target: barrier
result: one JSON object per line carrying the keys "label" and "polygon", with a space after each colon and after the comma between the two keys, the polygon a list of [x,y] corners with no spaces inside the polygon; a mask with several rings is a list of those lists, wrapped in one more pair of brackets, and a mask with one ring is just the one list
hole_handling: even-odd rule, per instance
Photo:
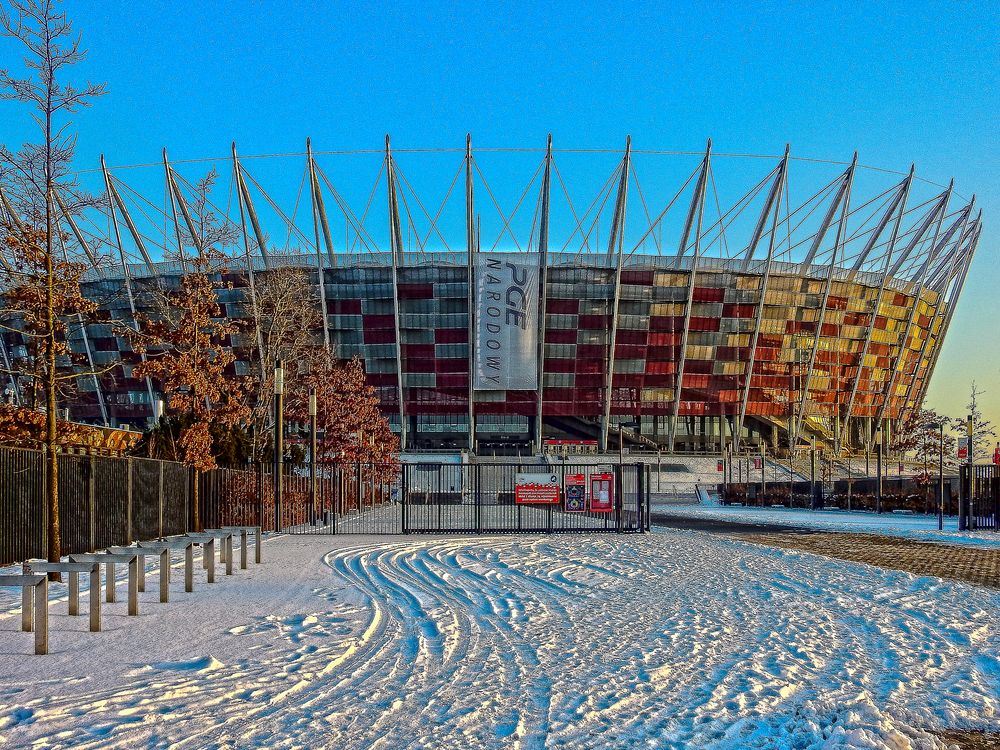
{"label": "barrier", "polygon": [[[79,562],[65,562],[53,563],[42,560],[30,560],[24,562],[22,567],[24,575],[57,573],[69,573],[68,588],[68,615],[73,616],[79,615],[79,573],[89,573],[89,625],[91,633],[101,631],[100,568],[99,563]],[[32,609],[27,589],[22,593],[22,629],[31,630],[33,624],[29,621],[25,629],[25,613],[30,614]]]}
{"label": "barrier", "polygon": [[[0,575],[0,587],[21,587],[23,592],[26,588],[33,597],[32,606],[26,607],[22,612],[22,630],[32,630],[32,625],[35,633],[35,654],[43,655],[48,653],[48,580],[47,575],[37,574],[24,574],[20,575]],[[26,622],[30,627],[25,627]]]}

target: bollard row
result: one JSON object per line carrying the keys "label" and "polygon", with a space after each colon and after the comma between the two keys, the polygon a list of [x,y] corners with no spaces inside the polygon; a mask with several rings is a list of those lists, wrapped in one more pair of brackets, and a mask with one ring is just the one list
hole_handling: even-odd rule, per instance
{"label": "bollard row", "polygon": [[219,560],[226,565],[226,575],[233,575],[233,536],[239,534],[241,543],[240,568],[248,569],[248,537],[252,532],[255,537],[255,563],[262,562],[262,535],[260,527],[243,527],[235,526],[170,537],[155,541],[139,542],[133,546],[111,547],[104,552],[69,555],[69,562],[53,562],[34,560],[23,562],[22,575],[0,575],[0,587],[20,587],[22,591],[22,631],[35,633],[35,654],[48,654],[48,573],[68,574],[68,615],[79,616],[80,573],[88,573],[90,632],[100,632],[101,626],[100,565],[105,567],[105,601],[113,604],[116,600],[115,565],[127,565],[128,616],[139,616],[139,593],[145,591],[145,557],[158,555],[159,601],[169,603],[169,594],[172,551],[184,551],[185,593],[194,591],[194,547],[201,546],[202,564],[206,570],[208,583],[215,583],[215,556],[216,540],[221,541]]}

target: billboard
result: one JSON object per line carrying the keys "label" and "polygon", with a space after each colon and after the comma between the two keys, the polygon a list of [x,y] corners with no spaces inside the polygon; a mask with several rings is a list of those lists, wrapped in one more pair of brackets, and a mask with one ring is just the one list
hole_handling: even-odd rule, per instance
{"label": "billboard", "polygon": [[476,257],[475,316],[476,321],[474,383],[474,390],[537,390],[537,347],[539,291],[537,262],[534,254],[491,253],[478,253]]}

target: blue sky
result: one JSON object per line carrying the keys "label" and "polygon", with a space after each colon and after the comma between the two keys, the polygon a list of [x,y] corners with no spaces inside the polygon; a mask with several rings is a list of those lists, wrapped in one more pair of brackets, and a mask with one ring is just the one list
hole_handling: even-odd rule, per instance
{"label": "blue sky", "polygon": [[[920,175],[942,183],[954,176],[959,194],[976,194],[986,217],[982,243],[931,388],[929,404],[959,415],[973,377],[985,388],[988,416],[1000,423],[1000,338],[996,334],[1000,277],[997,260],[1000,172],[1000,12],[995,4],[880,3],[868,4],[690,3],[611,5],[580,3],[527,4],[401,3],[396,4],[103,2],[65,3],[91,54],[78,74],[109,82],[110,94],[78,116],[80,167],[93,167],[102,151],[113,165],[156,161],[165,145],[174,160],[227,154],[231,139],[247,154],[301,151],[307,135],[319,149],[379,148],[387,131],[400,146],[461,146],[468,131],[478,146],[540,146],[551,131],[558,146],[618,147],[629,132],[637,147],[698,151],[711,136],[717,151],[779,154],[787,141],[795,154],[847,161],[856,148],[863,163],[905,171],[913,161]],[[25,132],[25,114],[11,103],[0,103],[0,139],[18,141]],[[0,64],[16,65],[18,53],[9,41],[0,40]]]}

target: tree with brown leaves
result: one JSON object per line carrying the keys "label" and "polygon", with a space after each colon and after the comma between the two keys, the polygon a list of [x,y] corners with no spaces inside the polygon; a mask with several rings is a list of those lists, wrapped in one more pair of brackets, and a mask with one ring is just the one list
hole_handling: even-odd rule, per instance
{"label": "tree with brown leaves", "polygon": [[[247,420],[250,414],[244,398],[253,385],[250,378],[236,376],[232,368],[235,358],[229,347],[231,337],[241,330],[237,323],[221,316],[216,290],[231,285],[213,282],[212,276],[224,273],[221,253],[208,249],[191,262],[192,271],[182,277],[179,291],[165,293],[155,318],[140,316],[139,331],[134,334],[134,348],[147,354],[146,361],[136,366],[135,377],[150,377],[157,381],[166,399],[167,417],[175,420],[178,428],[178,457],[199,473],[216,468],[214,430],[237,427]],[[199,528],[200,522],[196,480],[193,502],[195,527]]]}
{"label": "tree with brown leaves", "polygon": [[322,347],[314,347],[309,353],[303,373],[288,381],[287,412],[290,419],[308,425],[308,395],[311,388],[315,388],[317,397],[317,428],[323,434],[317,445],[317,461],[330,460],[342,463],[361,463],[381,478],[388,478],[394,475],[398,455],[398,439],[391,431],[387,420],[380,410],[377,396],[373,388],[367,384],[361,361],[357,357],[346,361],[336,359],[331,352]]}

